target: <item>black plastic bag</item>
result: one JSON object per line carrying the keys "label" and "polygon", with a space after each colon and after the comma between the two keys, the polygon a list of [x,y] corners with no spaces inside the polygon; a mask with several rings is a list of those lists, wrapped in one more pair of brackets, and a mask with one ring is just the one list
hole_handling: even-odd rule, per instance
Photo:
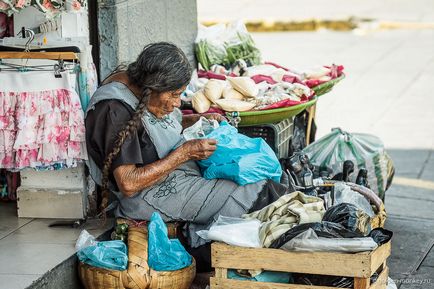
{"label": "black plastic bag", "polygon": [[323,275],[301,274],[294,274],[293,272],[294,283],[299,284],[317,286],[327,286],[339,288],[353,288],[354,284],[354,278],[344,277],[340,277]]}
{"label": "black plastic bag", "polygon": [[[306,110],[295,116],[293,126],[294,128],[289,150],[289,155],[293,155],[296,152],[303,150],[306,146],[306,138],[307,128],[309,116],[309,112]],[[316,128],[315,120],[313,118],[312,122],[311,129],[309,137],[309,143],[315,142]]]}
{"label": "black plastic bag", "polygon": [[322,220],[325,221],[337,223],[343,225],[347,229],[354,232],[362,234],[364,236],[368,235],[371,230],[370,223],[370,217],[361,209],[352,204],[346,203],[342,203],[337,205],[336,205],[329,208],[324,215]]}
{"label": "black plastic bag", "polygon": [[304,232],[310,228],[314,230],[318,237],[333,238],[347,238],[364,237],[360,234],[347,229],[342,225],[337,223],[322,221],[324,222],[307,223],[296,226],[288,231],[282,235],[271,244],[270,248],[281,248],[285,244],[298,235]]}
{"label": "black plastic bag", "polygon": [[[309,285],[318,286],[326,286],[340,288],[354,288],[354,278],[348,277],[342,277],[322,275],[304,274],[299,274],[293,273],[294,283],[297,284]],[[370,279],[371,284],[375,283],[379,275],[375,272]]]}
{"label": "black plastic bag", "polygon": [[380,246],[390,241],[393,235],[393,232],[382,228],[378,228],[374,229],[370,232],[369,237],[370,237]]}

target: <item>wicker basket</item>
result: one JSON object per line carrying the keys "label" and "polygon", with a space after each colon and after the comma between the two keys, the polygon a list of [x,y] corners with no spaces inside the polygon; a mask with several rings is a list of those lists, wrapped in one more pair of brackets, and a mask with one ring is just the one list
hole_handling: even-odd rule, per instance
{"label": "wicker basket", "polygon": [[86,289],[158,289],[188,289],[193,281],[196,271],[194,257],[191,265],[180,270],[172,271],[156,271],[149,268],[147,260],[148,258],[148,233],[146,228],[134,227],[130,227],[128,231],[128,269],[124,271],[109,270],[95,267],[79,262],[79,276]]}
{"label": "wicker basket", "polygon": [[243,126],[258,125],[265,124],[276,123],[294,116],[300,113],[306,109],[310,107],[316,103],[317,99],[315,96],[314,98],[307,102],[292,106],[288,107],[278,108],[266,110],[251,111],[239,112],[227,112],[226,116],[231,120],[237,119],[237,126]]}

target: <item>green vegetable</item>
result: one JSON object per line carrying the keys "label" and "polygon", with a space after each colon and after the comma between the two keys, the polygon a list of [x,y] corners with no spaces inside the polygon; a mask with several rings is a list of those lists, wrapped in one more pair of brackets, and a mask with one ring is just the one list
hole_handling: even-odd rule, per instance
{"label": "green vegetable", "polygon": [[116,235],[117,234],[126,234],[128,229],[128,225],[125,223],[121,223],[123,224],[118,224],[115,228]]}
{"label": "green vegetable", "polygon": [[[210,40],[203,39],[196,43],[195,48],[196,57],[198,61],[205,70],[209,70],[212,65],[216,64],[223,65],[230,68],[235,62],[236,60],[243,59],[249,66],[261,64],[261,55],[253,40],[249,34],[237,32],[237,39],[232,39],[231,42],[225,42],[223,45],[209,41]],[[224,47],[224,50],[221,48]]]}

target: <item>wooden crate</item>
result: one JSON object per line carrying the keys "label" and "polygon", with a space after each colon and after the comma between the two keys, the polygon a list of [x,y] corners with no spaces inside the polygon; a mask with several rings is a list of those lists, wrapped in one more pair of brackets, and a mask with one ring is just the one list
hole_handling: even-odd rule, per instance
{"label": "wooden crate", "polygon": [[[212,265],[215,269],[215,277],[211,278],[211,289],[244,289],[248,288],[257,289],[332,289],[335,287],[275,283],[267,282],[245,281],[226,278],[228,269],[246,269],[275,271],[350,277],[354,277],[354,289],[386,289],[388,274],[388,268],[386,265],[386,260],[391,253],[391,243],[389,242],[371,252],[367,252],[351,254],[328,252],[290,252],[279,249],[257,248],[249,248],[232,246],[221,243],[212,243]],[[370,278],[375,272],[379,272],[379,277],[375,283],[370,284]]]}

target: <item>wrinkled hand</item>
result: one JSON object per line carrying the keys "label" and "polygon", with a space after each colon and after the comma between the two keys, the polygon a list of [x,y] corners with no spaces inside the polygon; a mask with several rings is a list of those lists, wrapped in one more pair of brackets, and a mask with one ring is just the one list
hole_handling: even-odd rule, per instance
{"label": "wrinkled hand", "polygon": [[216,120],[217,122],[226,121],[228,120],[223,116],[217,113],[208,113],[206,114],[201,115],[203,116],[207,119],[212,120]]}
{"label": "wrinkled hand", "polygon": [[194,139],[196,140],[191,140],[186,142],[181,146],[183,153],[185,153],[187,158],[190,160],[201,160],[206,159],[213,154],[217,147],[216,148],[217,141],[213,139]]}

